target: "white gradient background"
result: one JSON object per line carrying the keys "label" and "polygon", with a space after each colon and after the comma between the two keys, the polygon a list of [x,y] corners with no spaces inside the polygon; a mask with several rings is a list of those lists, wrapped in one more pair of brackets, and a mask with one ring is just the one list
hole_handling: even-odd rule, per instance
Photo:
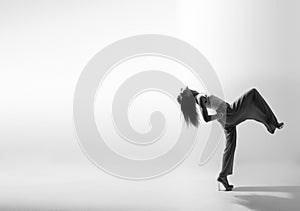
{"label": "white gradient background", "polygon": [[[105,1],[0,1],[0,88],[1,92],[0,173],[0,210],[276,210],[298,210],[300,206],[300,144],[298,136],[299,101],[300,65],[300,3],[296,1],[237,1],[193,1],[189,0],[175,1],[114,0]],[[285,128],[271,136],[262,125],[249,121],[238,126],[238,138],[234,174],[230,179],[240,190],[229,193],[217,192],[215,186],[215,178],[220,168],[224,142],[222,142],[215,155],[207,165],[202,167],[197,165],[202,143],[197,143],[193,151],[183,164],[167,175],[148,181],[128,181],[110,176],[95,167],[82,152],[77,142],[72,120],[72,107],[74,91],[80,73],[91,57],[107,45],[117,40],[130,36],[152,33],[168,35],[182,39],[197,48],[208,60],[215,70],[222,84],[227,101],[232,102],[249,88],[256,87],[265,98],[279,119],[286,123]]]}

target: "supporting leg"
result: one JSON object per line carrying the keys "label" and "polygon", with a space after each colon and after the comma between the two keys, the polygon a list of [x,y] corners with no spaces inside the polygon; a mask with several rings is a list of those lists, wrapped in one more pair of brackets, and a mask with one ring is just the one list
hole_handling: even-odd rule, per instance
{"label": "supporting leg", "polygon": [[232,174],[233,170],[234,155],[236,147],[236,140],[237,136],[236,131],[236,127],[234,126],[226,129],[224,129],[226,138],[226,146],[223,154],[222,167],[221,171],[219,175],[221,177],[225,177]]}

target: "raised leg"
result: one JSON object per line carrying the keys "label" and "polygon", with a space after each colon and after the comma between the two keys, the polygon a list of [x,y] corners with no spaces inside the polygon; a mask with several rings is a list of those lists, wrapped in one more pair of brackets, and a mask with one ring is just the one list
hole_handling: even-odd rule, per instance
{"label": "raised leg", "polygon": [[273,112],[267,103],[257,90],[255,88],[250,90],[243,95],[239,98],[232,104],[228,110],[226,118],[226,123],[227,127],[230,126],[235,126],[244,121],[248,119],[252,119],[264,124],[269,132],[273,134],[276,128],[281,128],[281,123],[278,123],[277,119]]}
{"label": "raised leg", "polygon": [[[276,128],[280,128],[280,123],[278,123],[277,119],[270,107],[261,95],[256,89],[252,89],[251,91],[253,104],[257,107],[252,110],[252,118],[258,121],[263,123],[267,128],[269,132],[273,134],[274,133]],[[255,111],[258,110],[260,111]]]}

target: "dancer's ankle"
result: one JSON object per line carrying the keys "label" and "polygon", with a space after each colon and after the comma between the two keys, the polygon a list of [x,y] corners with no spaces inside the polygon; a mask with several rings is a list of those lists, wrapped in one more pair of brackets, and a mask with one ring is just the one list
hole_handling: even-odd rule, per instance
{"label": "dancer's ankle", "polygon": [[280,123],[278,123],[277,126],[278,129],[282,129],[284,127],[284,123],[282,122]]}

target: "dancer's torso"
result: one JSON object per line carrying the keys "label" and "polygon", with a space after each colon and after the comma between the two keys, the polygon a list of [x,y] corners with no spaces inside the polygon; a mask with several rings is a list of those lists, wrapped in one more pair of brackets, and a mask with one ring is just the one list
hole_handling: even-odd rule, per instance
{"label": "dancer's torso", "polygon": [[226,112],[227,104],[227,103],[218,97],[214,95],[210,95],[208,98],[207,107],[208,108],[215,110],[216,112],[220,112],[222,113]]}
{"label": "dancer's torso", "polygon": [[225,127],[227,114],[228,110],[226,109],[230,108],[230,105],[228,103],[214,95],[209,95],[211,96],[208,96],[207,108],[213,109],[214,110],[218,113],[222,113],[223,115],[222,117],[218,119],[218,122],[224,127]]}

